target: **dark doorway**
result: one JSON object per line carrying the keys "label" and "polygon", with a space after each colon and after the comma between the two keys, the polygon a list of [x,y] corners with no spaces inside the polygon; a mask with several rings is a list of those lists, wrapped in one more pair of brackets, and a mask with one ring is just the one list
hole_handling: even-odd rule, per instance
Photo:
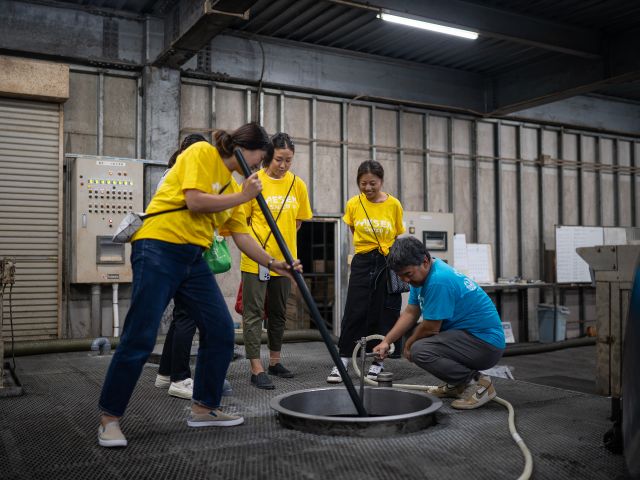
{"label": "dark doorway", "polygon": [[[304,267],[304,278],[318,307],[319,311],[330,331],[333,327],[335,300],[335,262],[335,231],[336,225],[334,220],[324,221],[316,221],[303,222],[298,234],[298,256]],[[311,319],[310,328],[316,328]],[[305,305],[305,314],[309,315]]]}

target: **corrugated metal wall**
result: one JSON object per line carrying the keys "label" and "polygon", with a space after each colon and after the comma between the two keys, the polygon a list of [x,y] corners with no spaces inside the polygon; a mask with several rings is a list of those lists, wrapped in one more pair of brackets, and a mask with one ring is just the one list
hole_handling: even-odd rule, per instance
{"label": "corrugated metal wall", "polygon": [[[406,210],[454,212],[457,233],[465,233],[469,241],[493,244],[495,269],[497,276],[543,279],[544,251],[554,249],[554,228],[555,224],[637,226],[635,156],[640,144],[634,139],[513,121],[484,120],[441,112],[266,89],[258,96],[254,88],[185,78],[181,94],[181,135],[218,128],[232,129],[251,119],[259,120],[270,133],[284,129],[296,139],[295,172],[309,184],[314,211],[318,215],[340,217],[347,199],[356,193],[355,172],[361,161],[374,158],[385,167],[385,190],[401,198]],[[571,308],[571,320],[595,321],[593,291],[568,290],[561,293],[561,301]],[[515,321],[518,315],[517,295],[504,295],[500,300],[504,319]],[[532,338],[536,336],[535,311],[540,292],[529,292],[530,323]]]}
{"label": "corrugated metal wall", "polygon": [[[60,288],[60,215],[62,198],[61,179],[62,174],[60,140],[61,107],[57,104],[0,98],[0,256],[14,257],[16,261],[16,282],[12,295],[12,309],[16,340],[31,340],[57,338],[59,334]],[[7,288],[5,292],[4,307],[5,319],[9,316],[9,293]],[[10,338],[9,322],[5,320],[4,339]]]}
{"label": "corrugated metal wall", "polygon": [[[340,218],[346,200],[357,191],[354,174],[361,160],[373,158],[382,162],[386,170],[385,190],[401,198],[405,209],[454,212],[457,232],[466,234],[469,241],[493,244],[496,273],[504,277],[543,278],[544,250],[554,249],[554,224],[611,225],[637,225],[640,205],[636,159],[640,145],[637,139],[521,122],[483,119],[442,112],[269,89],[258,94],[253,87],[183,77],[180,102],[180,133],[209,132],[215,128],[232,129],[255,118],[271,133],[284,129],[296,139],[295,172],[307,182],[315,215]],[[139,80],[132,75],[74,69],[71,75],[72,97],[65,106],[65,152],[139,157],[141,124]],[[571,319],[594,322],[593,295],[590,291],[567,291],[562,301],[572,309]],[[503,318],[516,319],[518,311],[516,295],[506,295],[501,299]],[[222,290],[231,304],[239,278],[234,269],[226,275]],[[530,324],[534,323],[539,291],[529,293]]]}

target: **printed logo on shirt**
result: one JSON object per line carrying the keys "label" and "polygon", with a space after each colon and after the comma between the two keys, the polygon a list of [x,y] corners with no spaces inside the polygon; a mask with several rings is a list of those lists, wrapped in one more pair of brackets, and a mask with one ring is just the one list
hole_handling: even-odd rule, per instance
{"label": "printed logo on shirt", "polygon": [[423,296],[419,294],[418,297],[418,302],[422,310],[423,308],[424,310],[424,296]]}
{"label": "printed logo on shirt", "polygon": [[286,199],[286,203],[283,208],[283,203],[285,200],[285,195],[273,195],[264,198],[270,210],[278,212],[282,207],[283,211],[285,210],[289,210],[297,206],[297,200],[295,196],[290,194]]}
{"label": "printed logo on shirt", "polygon": [[464,278],[464,283],[466,287],[469,291],[474,291],[478,288],[476,284],[468,278]]}
{"label": "printed logo on shirt", "polygon": [[372,218],[369,222],[369,219],[357,220],[354,223],[354,228],[361,228],[368,233],[372,233],[371,225],[373,225],[373,229],[375,230],[376,234],[380,234],[384,232],[392,232],[392,224],[387,220],[380,220]]}

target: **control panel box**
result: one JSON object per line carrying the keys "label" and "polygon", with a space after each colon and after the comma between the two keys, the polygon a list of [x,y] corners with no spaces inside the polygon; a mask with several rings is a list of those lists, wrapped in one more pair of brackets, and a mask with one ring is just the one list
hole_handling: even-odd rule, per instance
{"label": "control panel box", "polygon": [[126,283],[132,281],[130,259],[131,245],[113,243],[111,239],[116,228],[127,213],[143,211],[143,184],[144,168],[142,163],[129,160],[95,156],[80,156],[71,159],[71,237],[72,241],[71,266],[71,283]]}
{"label": "control panel box", "polygon": [[431,254],[453,266],[454,255],[453,252],[454,216],[452,213],[420,212],[414,211],[404,211],[404,218],[406,233],[419,239],[426,247]]}

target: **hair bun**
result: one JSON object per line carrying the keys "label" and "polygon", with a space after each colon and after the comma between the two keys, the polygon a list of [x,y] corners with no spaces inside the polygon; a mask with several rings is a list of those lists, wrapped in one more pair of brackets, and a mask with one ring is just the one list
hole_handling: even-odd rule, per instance
{"label": "hair bun", "polygon": [[230,157],[233,153],[233,142],[232,138],[230,134],[223,130],[219,130],[214,133],[214,138],[216,146],[223,157]]}

